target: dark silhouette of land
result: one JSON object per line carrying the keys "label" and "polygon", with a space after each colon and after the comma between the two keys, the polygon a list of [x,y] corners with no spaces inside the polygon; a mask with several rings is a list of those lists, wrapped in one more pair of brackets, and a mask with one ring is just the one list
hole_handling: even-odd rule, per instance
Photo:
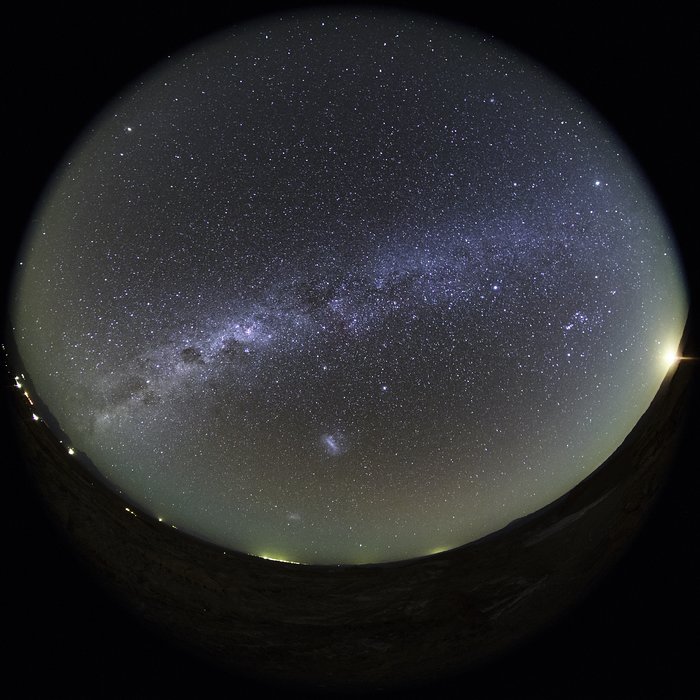
{"label": "dark silhouette of land", "polygon": [[431,679],[463,670],[507,649],[553,620],[585,594],[628,545],[664,479],[681,434],[692,369],[682,362],[627,439],[600,468],[559,500],[485,538],[434,556],[402,562],[359,566],[303,566],[270,561],[222,549],[181,532],[137,510],[82,464],[45,422],[33,419],[32,410],[21,391],[14,390],[12,402],[19,442],[44,500],[82,557],[107,587],[136,614],[185,646],[224,667],[282,681],[290,681],[331,688],[382,687]]}

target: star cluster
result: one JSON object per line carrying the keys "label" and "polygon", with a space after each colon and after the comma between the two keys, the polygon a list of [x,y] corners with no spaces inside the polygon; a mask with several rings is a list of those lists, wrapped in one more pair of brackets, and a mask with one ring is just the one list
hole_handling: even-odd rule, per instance
{"label": "star cluster", "polygon": [[666,371],[662,355],[678,345],[686,315],[683,284],[665,221],[635,164],[594,112],[544,71],[490,38],[420,15],[349,11],[287,15],[239,27],[169,59],[113,103],[79,142],[37,212],[21,259],[12,317],[18,346],[36,387],[75,444],[135,503],[162,519],[229,548],[302,562],[362,563],[418,556],[476,539],[553,500],[586,476],[616,448],[652,399]]}

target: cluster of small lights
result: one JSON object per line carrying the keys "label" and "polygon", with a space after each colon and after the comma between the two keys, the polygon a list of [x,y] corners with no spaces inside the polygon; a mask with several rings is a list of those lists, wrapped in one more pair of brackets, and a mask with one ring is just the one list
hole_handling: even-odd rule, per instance
{"label": "cluster of small lights", "polygon": [[[20,376],[23,380],[25,378],[23,374],[14,377],[14,385],[17,389],[22,391],[23,395],[30,406],[35,405],[28,391],[23,389],[23,385],[20,381]],[[31,414],[33,420],[37,422],[41,421],[41,417],[35,413]],[[70,446],[67,449],[68,454],[72,456],[75,455],[75,449]]]}
{"label": "cluster of small lights", "polygon": [[685,317],[682,283],[666,227],[645,184],[618,143],[581,102],[531,64],[492,40],[420,17],[363,10],[269,20],[171,60],[121,99],[72,156],[36,219],[21,266],[13,320],[18,346],[38,392],[74,443],[145,512],[165,514],[183,528],[233,550],[285,553],[284,561],[361,563],[430,554],[488,533],[560,496],[608,456],[636,422],[674,362]]}

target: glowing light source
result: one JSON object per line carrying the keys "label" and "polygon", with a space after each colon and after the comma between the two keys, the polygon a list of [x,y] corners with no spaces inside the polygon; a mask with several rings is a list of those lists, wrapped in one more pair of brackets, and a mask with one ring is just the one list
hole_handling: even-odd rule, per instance
{"label": "glowing light source", "polygon": [[257,554],[258,557],[266,560],[300,565],[301,562],[294,561],[284,558],[276,554],[274,555],[266,553],[264,554]]}
{"label": "glowing light source", "polygon": [[33,413],[32,414],[32,419],[35,421],[39,421],[40,419],[40,418],[37,414]]}
{"label": "glowing light source", "polygon": [[664,353],[663,358],[664,362],[670,367],[681,359],[678,355],[676,351],[669,349]]}
{"label": "glowing light source", "polygon": [[73,455],[75,454],[75,449],[71,447],[69,447],[67,451],[68,451],[68,454],[72,456]]}
{"label": "glowing light source", "polygon": [[428,555],[433,555],[441,553],[447,551],[450,547],[446,547],[442,546],[444,547],[436,547],[432,549],[428,552]]}

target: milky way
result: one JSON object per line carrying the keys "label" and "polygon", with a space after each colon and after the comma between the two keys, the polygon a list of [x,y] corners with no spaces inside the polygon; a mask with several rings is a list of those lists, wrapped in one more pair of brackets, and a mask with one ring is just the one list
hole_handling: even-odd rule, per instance
{"label": "milky way", "polygon": [[352,563],[402,559],[460,545],[501,527],[564,494],[609,456],[649,405],[667,370],[663,355],[677,348],[687,312],[683,284],[666,222],[636,165],[594,111],[543,70],[489,37],[427,17],[364,11],[288,15],[243,25],[168,59],[110,105],[78,143],[37,208],[18,267],[13,316],[17,344],[34,386],[72,441],[138,508],[231,550],[301,562]]}

